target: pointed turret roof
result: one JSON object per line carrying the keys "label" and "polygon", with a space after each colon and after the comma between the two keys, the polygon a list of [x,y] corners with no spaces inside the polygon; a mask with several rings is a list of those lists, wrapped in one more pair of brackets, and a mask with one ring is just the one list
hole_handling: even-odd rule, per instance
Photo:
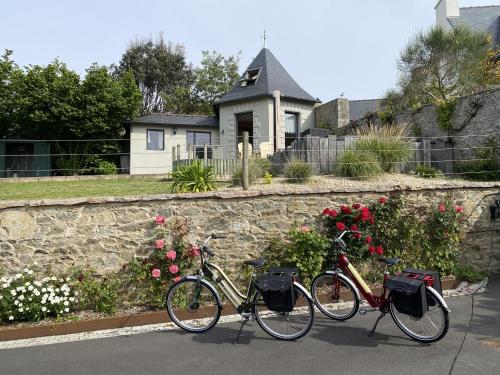
{"label": "pointed turret roof", "polygon": [[[317,100],[300,87],[275,57],[268,48],[263,48],[248,67],[241,77],[241,81],[237,82],[230,91],[221,97],[217,104],[221,104],[236,101],[266,96],[272,96],[275,90],[279,90],[282,94],[282,98],[286,98],[315,103]],[[241,82],[246,78],[247,71],[260,68],[258,78],[254,85],[249,85],[242,87]]]}

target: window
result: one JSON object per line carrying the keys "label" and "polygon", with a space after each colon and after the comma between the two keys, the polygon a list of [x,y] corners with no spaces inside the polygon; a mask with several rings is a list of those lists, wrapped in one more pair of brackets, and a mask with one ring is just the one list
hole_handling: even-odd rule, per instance
{"label": "window", "polygon": [[290,147],[293,142],[298,138],[298,113],[295,113],[285,112],[285,148],[286,148]]}
{"label": "window", "polygon": [[243,87],[251,86],[255,85],[260,74],[261,68],[257,68],[255,69],[251,69],[246,72],[245,76],[241,81],[240,86]]}
{"label": "window", "polygon": [[164,131],[162,130],[156,130],[148,129],[147,132],[147,150],[164,150]]}
{"label": "window", "polygon": [[[187,131],[186,133],[187,137],[187,145],[193,145],[199,147],[194,147],[195,157],[199,159],[204,159],[204,144],[211,145],[211,132],[197,132]],[[210,160],[212,157],[212,149],[210,146],[207,151],[207,156]]]}

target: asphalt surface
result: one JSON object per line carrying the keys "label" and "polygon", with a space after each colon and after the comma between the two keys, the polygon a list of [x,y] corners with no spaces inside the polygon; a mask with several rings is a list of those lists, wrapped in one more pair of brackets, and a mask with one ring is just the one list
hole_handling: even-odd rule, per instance
{"label": "asphalt surface", "polygon": [[[238,323],[221,324],[205,334],[195,335],[176,330],[138,335],[8,350],[0,350],[0,375],[33,374],[64,375],[95,374],[146,375],[161,374],[219,374],[371,374],[398,375],[423,374],[444,375],[448,374],[462,342],[470,319],[472,296],[447,298],[448,306],[452,309],[450,329],[446,337],[438,343],[428,345],[415,342],[405,336],[388,316],[381,321],[374,337],[370,338],[367,334],[378,314],[374,312],[363,316],[357,316],[346,322],[336,322],[326,319],[318,311],[315,324],[307,337],[295,342],[280,342],[266,335],[255,322],[248,323],[238,345],[232,343],[239,327]],[[453,374],[500,374],[500,276],[491,278],[486,293],[475,297],[474,318],[469,332],[453,369]]]}

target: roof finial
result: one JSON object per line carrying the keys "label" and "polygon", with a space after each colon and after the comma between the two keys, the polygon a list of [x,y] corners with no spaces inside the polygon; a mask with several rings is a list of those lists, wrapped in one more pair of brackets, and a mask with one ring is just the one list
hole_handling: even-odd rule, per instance
{"label": "roof finial", "polygon": [[266,40],[269,36],[270,35],[266,34],[266,30],[264,28],[264,32],[263,35],[259,38],[263,39],[263,48],[266,48]]}

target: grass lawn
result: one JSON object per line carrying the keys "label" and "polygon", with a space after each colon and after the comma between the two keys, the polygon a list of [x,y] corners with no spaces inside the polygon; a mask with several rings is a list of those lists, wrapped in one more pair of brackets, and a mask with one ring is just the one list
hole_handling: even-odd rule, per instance
{"label": "grass lawn", "polygon": [[84,197],[111,196],[161,194],[170,193],[172,183],[156,178],[135,178],[133,179],[87,180],[65,181],[49,181],[0,183],[0,200],[17,200]]}

